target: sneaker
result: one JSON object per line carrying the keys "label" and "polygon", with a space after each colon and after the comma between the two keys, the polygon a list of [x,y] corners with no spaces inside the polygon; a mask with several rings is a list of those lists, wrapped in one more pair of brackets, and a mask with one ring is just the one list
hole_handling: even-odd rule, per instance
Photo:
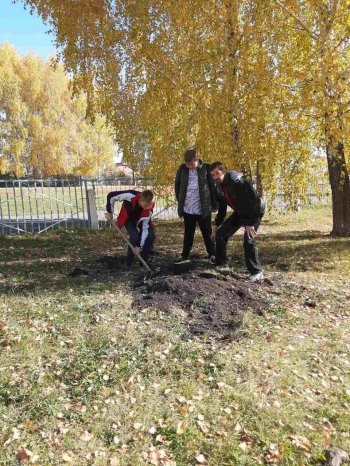
{"label": "sneaker", "polygon": [[173,263],[176,265],[188,264],[192,261],[191,260],[189,257],[185,257],[181,256]]}
{"label": "sneaker", "polygon": [[210,265],[215,265],[216,263],[216,257],[213,255],[209,255],[208,257],[208,261]]}
{"label": "sneaker", "polygon": [[215,261],[215,265],[217,265],[219,267],[228,267],[229,263],[229,260],[227,258],[223,259],[220,259],[216,258]]}
{"label": "sneaker", "polygon": [[230,273],[232,270],[229,264],[229,260],[227,258],[226,260],[222,260],[220,261],[216,260],[215,265],[216,265],[219,272],[226,273]]}
{"label": "sneaker", "polygon": [[264,276],[263,271],[262,271],[255,274],[251,274],[249,278],[250,282],[254,283],[259,282],[261,282],[264,278]]}

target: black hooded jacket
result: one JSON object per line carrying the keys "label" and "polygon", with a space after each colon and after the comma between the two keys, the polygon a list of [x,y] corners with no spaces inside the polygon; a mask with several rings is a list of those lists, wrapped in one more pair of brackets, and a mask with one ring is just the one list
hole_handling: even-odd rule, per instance
{"label": "black hooded jacket", "polygon": [[233,208],[234,212],[241,217],[243,226],[253,226],[260,217],[262,217],[265,211],[265,206],[257,192],[250,182],[245,179],[241,173],[230,171],[232,172],[227,172],[221,185],[216,185],[216,194],[219,205],[218,213],[215,220],[215,225],[220,226],[223,222],[227,212],[227,207],[228,205]]}

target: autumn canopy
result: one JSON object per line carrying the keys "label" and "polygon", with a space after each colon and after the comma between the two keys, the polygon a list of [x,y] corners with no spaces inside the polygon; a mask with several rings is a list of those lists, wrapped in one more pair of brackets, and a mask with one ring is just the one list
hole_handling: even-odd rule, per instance
{"label": "autumn canopy", "polygon": [[350,0],[201,0],[122,0],[21,0],[27,7],[37,10],[41,17],[53,27],[66,69],[74,76],[74,90],[87,93],[89,114],[103,113],[112,125],[125,157],[133,166],[143,166],[146,153],[148,174],[163,184],[171,181],[184,149],[195,144],[208,162],[220,158],[232,167],[243,169],[248,176],[257,176],[260,190],[271,192],[279,185],[293,201],[299,197],[308,183],[320,181],[325,173],[331,184],[333,199],[333,235],[350,235],[349,131],[350,101],[349,75],[350,69]]}
{"label": "autumn canopy", "polygon": [[98,115],[93,124],[86,120],[87,97],[82,93],[72,100],[69,88],[69,79],[61,65],[53,67],[50,62],[45,62],[32,53],[20,58],[13,47],[5,43],[0,48],[0,131],[2,135],[0,142],[0,173],[18,177],[29,176],[40,178],[55,175],[95,175],[102,171],[107,171],[112,164],[115,151],[114,139],[110,128],[105,125],[105,118]]}

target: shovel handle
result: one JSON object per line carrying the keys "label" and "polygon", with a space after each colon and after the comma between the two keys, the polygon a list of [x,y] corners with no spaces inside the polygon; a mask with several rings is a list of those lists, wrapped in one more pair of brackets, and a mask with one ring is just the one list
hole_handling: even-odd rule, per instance
{"label": "shovel handle", "polygon": [[138,259],[150,273],[151,271],[151,270],[147,263],[145,261],[141,256],[139,252],[137,255],[134,247],[127,238],[117,225],[116,224],[116,228],[118,232],[121,237],[125,242],[131,249]]}

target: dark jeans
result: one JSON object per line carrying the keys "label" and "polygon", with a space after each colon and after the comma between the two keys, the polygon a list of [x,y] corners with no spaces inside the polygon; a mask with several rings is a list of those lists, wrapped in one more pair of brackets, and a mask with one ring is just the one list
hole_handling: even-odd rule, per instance
{"label": "dark jeans", "polygon": [[193,244],[195,231],[197,223],[199,225],[208,255],[215,255],[215,247],[213,242],[211,239],[212,228],[211,225],[211,215],[203,218],[202,215],[196,215],[184,213],[183,215],[185,228],[183,246],[182,257],[188,257],[192,248]]}
{"label": "dark jeans", "polygon": [[[129,240],[133,246],[139,246],[142,232],[142,228],[137,226],[134,222],[130,221],[126,221],[125,227],[129,234]],[[155,239],[155,233],[153,229],[149,228],[147,237],[143,247],[140,255],[143,259],[147,261]],[[128,247],[127,256],[127,260],[126,258],[127,265],[131,265],[135,256],[134,255],[130,247]]]}
{"label": "dark jeans", "polygon": [[[216,244],[216,257],[217,263],[224,263],[227,259],[227,243],[230,237],[242,227],[244,223],[239,215],[234,213],[224,221],[217,231]],[[243,244],[245,257],[245,263],[250,274],[255,274],[263,270],[258,256],[258,250],[255,243],[255,238],[249,238],[245,232]],[[256,232],[261,224],[262,215],[254,225]]]}

